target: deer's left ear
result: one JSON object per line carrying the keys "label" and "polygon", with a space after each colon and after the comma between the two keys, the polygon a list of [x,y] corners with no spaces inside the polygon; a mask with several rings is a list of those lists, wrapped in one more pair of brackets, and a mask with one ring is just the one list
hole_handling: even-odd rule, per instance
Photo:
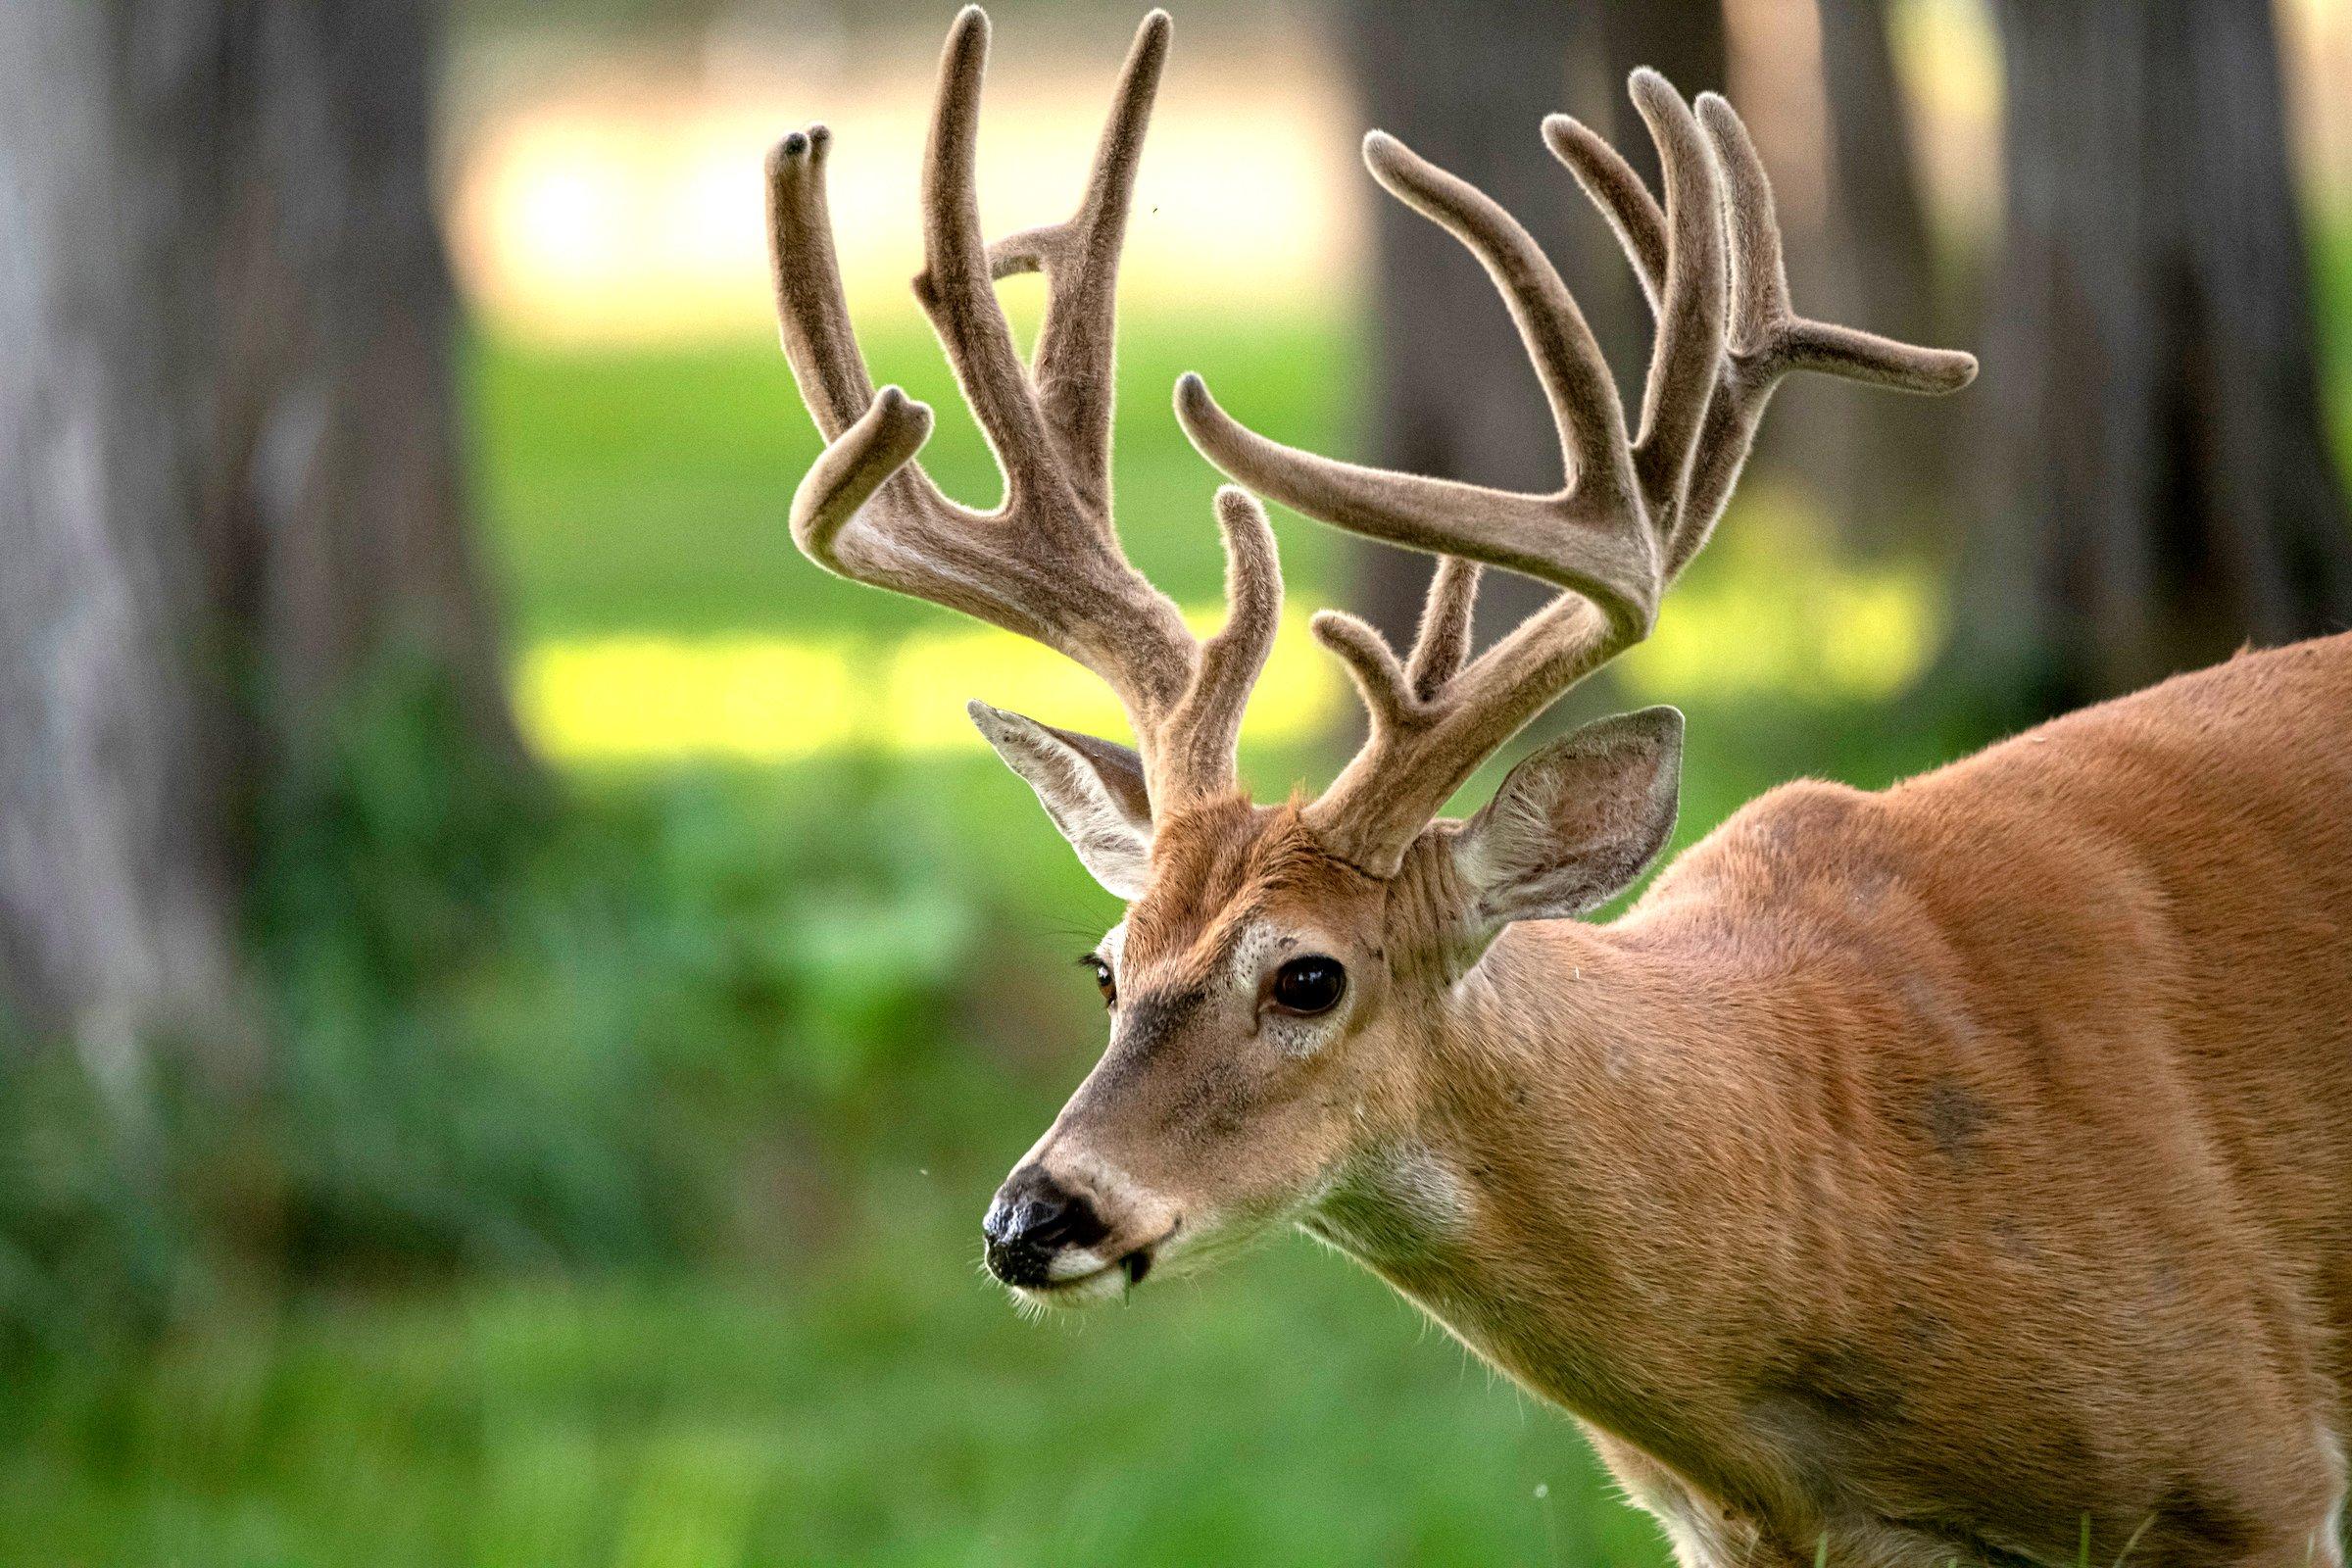
{"label": "deer's left ear", "polygon": [[1152,829],[1143,765],[1135,750],[1100,738],[1065,730],[975,701],[967,706],[972,719],[1002,758],[1032,789],[1090,873],[1108,891],[1129,903],[1141,897],[1146,885]]}
{"label": "deer's left ear", "polygon": [[1574,917],[1598,906],[1633,882],[1666,844],[1676,817],[1684,717],[1671,707],[1657,707],[1597,720],[1528,756],[1509,772],[1493,801],[1453,836],[1447,849],[1467,896],[1461,914],[1463,949],[1475,956],[1511,921]]}

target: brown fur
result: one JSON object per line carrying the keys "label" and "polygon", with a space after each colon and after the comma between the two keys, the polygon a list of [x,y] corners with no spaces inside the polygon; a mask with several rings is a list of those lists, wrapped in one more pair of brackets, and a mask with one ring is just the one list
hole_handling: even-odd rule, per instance
{"label": "brown fur", "polygon": [[1238,925],[1288,905],[1329,906],[1336,887],[1358,891],[1373,886],[1372,880],[1334,860],[1306,831],[1298,800],[1276,808],[1258,808],[1238,795],[1196,806],[1154,826],[1152,890],[1129,910],[1127,948],[1132,962],[1170,962],[1182,956],[1199,968],[1224,953]]}
{"label": "brown fur", "polygon": [[2135,1563],[2332,1563],[2352,1330],[2352,635],[2254,656],[2065,719],[1879,796],[1814,782],[1774,790],[1682,858],[1616,925],[1520,924],[1414,1024],[1420,1065],[1400,1110],[1412,1138],[1475,1178],[1481,1219],[1461,1246],[1380,1270],[1515,1378],[1584,1417],[1632,1493],[1672,1520],[1687,1562],[1807,1562],[1826,1532],[1834,1563],[2072,1561],[2084,1513],[2103,1561],[2142,1527]]}
{"label": "brown fur", "polygon": [[[1040,1152],[1081,1144],[1197,1227],[1228,1239],[1286,1214],[1355,1253],[1514,1379],[1582,1417],[1631,1494],[1666,1518],[1688,1564],[1806,1564],[1825,1537],[1835,1563],[2071,1562],[2087,1513],[2098,1559],[2185,1565],[2334,1563],[2352,1310],[2352,635],[2254,656],[2065,719],[1878,796],[1816,782],[1772,791],[1685,856],[1614,925],[1522,922],[1456,979],[1441,956],[1459,901],[1433,826],[1393,882],[1375,882],[1316,850],[1295,810],[1223,802],[1162,827],[1152,889],[1129,918],[1121,983],[1150,1039],[1126,1028]],[[1312,926],[1364,991],[1340,1042],[1299,1061],[1264,1061],[1213,983],[1239,930],[1261,920]],[[1458,1224],[1435,1223],[1396,1152],[1459,1186]]]}

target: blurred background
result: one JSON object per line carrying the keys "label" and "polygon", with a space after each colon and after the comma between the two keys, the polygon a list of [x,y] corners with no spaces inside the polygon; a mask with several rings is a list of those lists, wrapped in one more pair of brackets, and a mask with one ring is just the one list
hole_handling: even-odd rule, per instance
{"label": "blurred background", "polygon": [[[0,1560],[70,1564],[1660,1563],[1655,1531],[1607,1493],[1570,1424],[1500,1383],[1369,1277],[1298,1239],[1084,1322],[1020,1323],[976,1269],[980,1209],[1101,1046],[1093,983],[1071,963],[1117,914],[961,717],[967,696],[1115,733],[1116,711],[1085,675],[1007,636],[824,576],[793,553],[783,514],[817,443],[774,344],[760,233],[760,154],[783,129],[825,119],[847,283],[872,363],[942,410],[928,462],[955,494],[985,504],[998,482],[913,306],[916,159],[947,8],[896,0],[17,1],[0,10]],[[1475,264],[1376,192],[1353,150],[1376,123],[1496,193],[1552,247],[1631,387],[1647,326],[1616,248],[1535,135],[1543,112],[1570,108],[1655,168],[1618,85],[1639,62],[1740,104],[1777,179],[1799,309],[1982,355],[1976,387],[1943,403],[1790,382],[1732,514],[1646,644],[1571,709],[1671,699],[1690,713],[1684,842],[1773,782],[1807,772],[1876,786],[2051,711],[2263,643],[2352,625],[2352,6],[2337,0],[1467,0],[1189,3],[1152,131],[1125,271],[1119,508],[1130,554],[1188,607],[1216,603],[1210,473],[1174,428],[1171,381],[1198,368],[1239,416],[1292,443],[1472,480],[1548,487],[1553,446],[1534,378]],[[1134,7],[1004,0],[980,172],[993,233],[1060,217],[1075,197]],[[1356,721],[1341,680],[1291,627],[1250,718],[1246,763],[1262,795],[1328,775]],[[1407,627],[1426,565],[1279,517],[1295,614],[1341,603]],[[1485,610],[1503,625],[1534,597],[1497,583]],[[1004,284],[1016,321],[1035,319],[1036,279]]]}

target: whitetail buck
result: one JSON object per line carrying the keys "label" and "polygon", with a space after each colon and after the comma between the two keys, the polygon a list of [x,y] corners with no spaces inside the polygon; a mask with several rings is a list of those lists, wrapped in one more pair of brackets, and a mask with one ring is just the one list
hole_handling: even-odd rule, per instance
{"label": "whitetail buck", "polygon": [[[1971,378],[1968,356],[1909,347],[1792,314],[1766,177],[1739,118],[1712,95],[1690,107],[1654,73],[1631,82],[1665,170],[1661,199],[1583,125],[1555,116],[1543,135],[1615,226],[1658,322],[1637,431],[1572,298],[1531,237],[1488,197],[1376,133],[1363,150],[1375,178],[1475,252],[1516,317],[1559,424],[1566,486],[1543,497],[1371,470],[1290,450],[1241,428],[1188,376],[1176,404],[1191,440],[1235,480],[1327,523],[1442,558],[1418,637],[1404,659],[1348,614],[1316,618],[1372,711],[1369,742],[1319,799],[1255,807],[1237,788],[1235,735],[1279,616],[1275,541],[1255,500],[1220,491],[1231,616],[1203,643],[1121,554],[1108,497],[1114,269],[1168,21],[1145,22],[1075,218],[986,245],[972,176],[987,23],[975,9],[951,33],[923,179],[923,301],[1005,474],[1003,507],[985,514],[946,499],[915,464],[930,413],[868,377],[845,310],[823,198],[825,131],[787,136],[770,163],[775,271],[785,350],[828,446],[793,500],[794,538],[821,565],[1038,638],[1108,681],[1133,720],[1135,750],[974,704],[973,717],[1127,913],[1097,950],[1111,1037],[1103,1058],[1003,1188],[984,1224],[991,1268],[1032,1302],[1098,1302],[1288,1220],[1356,1256],[1507,1374],[1577,1415],[1628,1490],[1663,1519],[1684,1563],[1910,1565],[2075,1563],[2085,1519],[2098,1559],[2171,1565],[2337,1564],[2347,1374],[2352,1374],[2352,638],[2259,654],[2070,717],[1880,795],[1806,781],[1765,795],[1682,858],[1613,925],[1575,920],[1633,880],[1667,839],[1676,805],[1680,716],[1662,708],[1596,722],[1529,756],[1467,822],[1435,816],[1477,765],[1571,685],[1648,632],[1662,592],[1708,538],[1776,381],[1794,368],[1935,392]],[[1481,562],[1564,590],[1497,645],[1472,658],[1468,625]],[[1032,363],[1017,357],[992,280],[1038,269],[1050,299]]]}

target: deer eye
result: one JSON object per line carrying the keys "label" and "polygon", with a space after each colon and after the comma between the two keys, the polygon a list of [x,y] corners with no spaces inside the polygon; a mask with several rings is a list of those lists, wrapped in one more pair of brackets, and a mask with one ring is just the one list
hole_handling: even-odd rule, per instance
{"label": "deer eye", "polygon": [[1290,1012],[1311,1015],[1327,1011],[1339,1002],[1346,992],[1345,968],[1335,959],[1320,956],[1308,956],[1288,960],[1277,970],[1272,987],[1272,999],[1277,1005]]}
{"label": "deer eye", "polygon": [[1105,1005],[1116,1005],[1116,987],[1111,968],[1098,956],[1090,954],[1080,960],[1082,966],[1090,970],[1096,980]]}

